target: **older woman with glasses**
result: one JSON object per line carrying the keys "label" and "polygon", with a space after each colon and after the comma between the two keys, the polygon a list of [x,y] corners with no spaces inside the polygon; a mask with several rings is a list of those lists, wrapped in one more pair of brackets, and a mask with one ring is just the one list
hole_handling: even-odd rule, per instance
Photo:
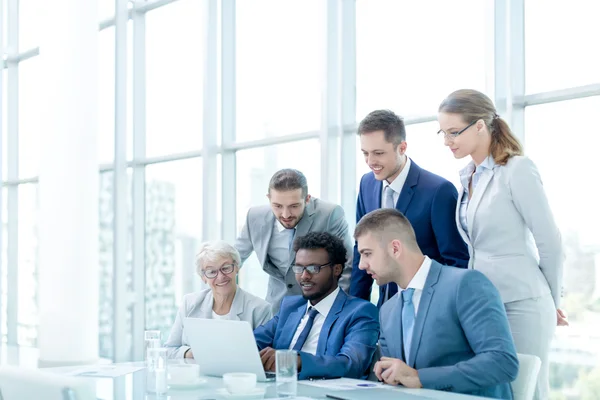
{"label": "older woman with glasses", "polygon": [[198,318],[240,320],[249,322],[253,330],[272,318],[271,305],[265,301],[246,292],[237,286],[236,278],[241,262],[240,255],[234,247],[223,241],[216,241],[203,243],[196,257],[196,265],[197,271],[203,281],[211,287],[196,293],[190,293],[185,296],[177,314],[175,322],[165,346],[169,348],[169,358],[193,358],[183,326],[183,322],[186,317]]}

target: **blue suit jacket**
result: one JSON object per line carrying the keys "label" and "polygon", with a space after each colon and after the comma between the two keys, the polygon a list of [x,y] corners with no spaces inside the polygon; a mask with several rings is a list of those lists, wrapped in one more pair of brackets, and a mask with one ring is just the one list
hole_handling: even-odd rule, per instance
{"label": "blue suit jacket", "polygon": [[[331,378],[339,377],[360,378],[366,377],[376,348],[380,328],[377,308],[372,304],[364,300],[352,297],[340,290],[329,313],[326,318],[319,336],[316,355],[304,352],[299,352],[302,363],[299,379],[322,377]],[[285,296],[283,300],[279,311],[275,317],[263,325],[255,329],[254,333],[259,349],[270,347],[277,349],[288,349],[299,324],[307,309],[307,301],[301,296]]]}
{"label": "blue suit jacket", "polygon": [[[497,290],[489,280],[479,271],[445,267],[433,260],[421,297],[414,326],[409,359],[411,367],[417,369],[420,380],[424,388],[457,392],[502,399],[512,399],[510,382],[516,379],[519,366],[516,352],[503,303]],[[380,345],[383,356],[406,360],[402,343],[402,302],[399,292],[382,306],[380,311],[381,325]]]}
{"label": "blue suit jacket", "polygon": [[[411,223],[416,235],[417,242],[423,253],[432,259],[446,265],[467,268],[469,257],[468,248],[458,231],[455,220],[455,213],[457,202],[457,191],[453,184],[441,177],[421,168],[411,159],[410,169],[396,205],[396,209],[403,213]],[[357,224],[366,213],[381,208],[382,181],[376,180],[373,173],[369,172],[362,177],[357,201],[356,216]],[[349,294],[370,301],[371,289],[374,281],[366,272],[359,269],[360,255],[355,244],[354,250],[353,265]],[[396,283],[390,283],[389,298],[398,291]],[[383,304],[385,286],[381,286],[378,307]]]}

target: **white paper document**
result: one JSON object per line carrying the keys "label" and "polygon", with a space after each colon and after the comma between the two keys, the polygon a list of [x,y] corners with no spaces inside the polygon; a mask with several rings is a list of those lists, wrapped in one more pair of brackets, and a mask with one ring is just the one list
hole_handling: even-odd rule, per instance
{"label": "white paper document", "polygon": [[307,381],[300,381],[297,383],[305,385],[322,388],[336,390],[345,390],[366,389],[381,388],[390,387],[389,385],[385,385],[382,383],[370,381],[356,379],[344,378],[340,378],[336,379],[330,379]]}
{"label": "white paper document", "polygon": [[113,378],[129,374],[145,368],[146,367],[141,366],[123,365],[117,365],[110,364],[106,365],[95,365],[84,367],[82,367],[67,373],[69,375],[75,376],[92,377],[102,377]]}

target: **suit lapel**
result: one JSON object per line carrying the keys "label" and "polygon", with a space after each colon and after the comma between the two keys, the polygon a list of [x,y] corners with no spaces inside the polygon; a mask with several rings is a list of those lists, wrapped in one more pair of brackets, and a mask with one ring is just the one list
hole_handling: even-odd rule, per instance
{"label": "suit lapel", "polygon": [[316,354],[324,354],[327,348],[327,344],[331,329],[333,325],[338,319],[339,315],[343,308],[347,299],[347,295],[341,290],[340,290],[323,324],[319,337]]}
{"label": "suit lapel", "polygon": [[428,312],[431,301],[435,291],[434,287],[438,280],[442,268],[440,264],[432,260],[430,269],[421,297],[413,331],[413,337],[411,343],[410,355],[409,359],[411,368],[415,368],[415,362],[421,339],[424,325]]}
{"label": "suit lapel", "polygon": [[375,188],[373,192],[374,194],[374,203],[372,208],[367,207],[367,212],[370,211],[380,208],[382,208],[382,194],[383,182],[378,180],[374,180],[374,184]]}
{"label": "suit lapel", "polygon": [[276,267],[273,271],[268,271],[268,266],[271,266],[271,263],[267,263],[267,257],[269,245],[273,232],[275,222],[275,218],[271,210],[269,208],[268,214],[265,219],[263,224],[260,228],[260,232],[258,237],[263,241],[263,245],[257,255],[259,260],[262,264],[263,270],[264,270],[272,275],[280,272]]}
{"label": "suit lapel", "polygon": [[303,302],[295,311],[290,314],[286,321],[282,330],[281,345],[279,348],[284,349],[288,349],[300,323],[302,318],[306,313],[307,307],[307,303]]}
{"label": "suit lapel", "polygon": [[199,318],[211,319],[212,317],[212,309],[214,301],[213,294],[212,296],[212,291],[209,291],[205,297],[204,300],[200,306],[201,315]]}
{"label": "suit lapel", "polygon": [[457,204],[455,212],[455,220],[457,228],[464,242],[468,244],[470,243],[470,240],[467,234],[468,233],[464,231],[461,221],[460,223],[460,212],[462,200],[463,196],[467,193],[467,189],[463,188],[459,191]]}
{"label": "suit lapel", "polygon": [[485,168],[482,173],[477,184],[476,188],[473,192],[467,208],[467,222],[469,234],[472,238],[473,230],[473,225],[474,215],[479,204],[485,192],[487,187],[491,180],[494,174],[493,170]]}
{"label": "suit lapel", "polygon": [[415,163],[411,159],[411,163],[409,171],[404,184],[400,193],[398,201],[396,205],[396,209],[406,215],[406,212],[411,201],[414,193],[413,187],[417,185],[420,172],[420,167]]}
{"label": "suit lapel", "polygon": [[241,317],[244,311],[245,302],[245,298],[244,294],[241,289],[237,287],[232,304],[230,314],[230,320],[241,320]]}

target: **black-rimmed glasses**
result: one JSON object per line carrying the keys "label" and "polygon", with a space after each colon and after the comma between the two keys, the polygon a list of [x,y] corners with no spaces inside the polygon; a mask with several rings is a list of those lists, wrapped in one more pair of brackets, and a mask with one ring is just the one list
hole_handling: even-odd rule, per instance
{"label": "black-rimmed glasses", "polygon": [[472,122],[464,128],[457,132],[453,133],[447,133],[440,129],[437,133],[439,134],[443,134],[444,139],[454,139],[473,125],[478,121],[476,120]]}
{"label": "black-rimmed glasses", "polygon": [[297,275],[301,275],[305,271],[312,275],[314,274],[318,274],[323,267],[331,265],[331,262],[330,262],[320,265],[311,265],[305,266],[293,265],[292,268],[293,272]]}
{"label": "black-rimmed glasses", "polygon": [[213,279],[217,277],[219,271],[224,275],[228,275],[232,273],[235,269],[235,265],[233,264],[226,264],[221,267],[222,268],[216,269],[207,269],[201,270],[201,274],[208,279]]}

